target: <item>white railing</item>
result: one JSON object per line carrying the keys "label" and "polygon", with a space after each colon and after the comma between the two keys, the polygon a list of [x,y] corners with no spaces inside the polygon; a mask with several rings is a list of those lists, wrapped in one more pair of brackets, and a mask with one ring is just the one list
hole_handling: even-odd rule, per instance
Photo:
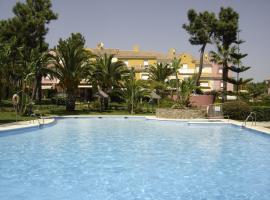
{"label": "white railing", "polygon": [[246,124],[250,118],[252,120],[252,124],[251,125],[255,124],[256,127],[256,123],[257,117],[255,112],[250,112],[250,113],[247,117],[242,124],[242,126],[246,126]]}
{"label": "white railing", "polygon": [[180,68],[179,71],[180,74],[191,74],[195,73],[195,69],[194,69]]}
{"label": "white railing", "polygon": [[44,119],[42,115],[39,116],[35,114],[31,114],[30,116],[34,118],[29,122],[32,122],[34,125],[35,121],[36,119],[40,127],[43,125],[44,125]]}

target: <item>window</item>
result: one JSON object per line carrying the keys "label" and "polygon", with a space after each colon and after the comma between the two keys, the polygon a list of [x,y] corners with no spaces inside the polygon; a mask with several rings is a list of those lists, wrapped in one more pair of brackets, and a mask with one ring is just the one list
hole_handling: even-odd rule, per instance
{"label": "window", "polygon": [[112,59],[112,63],[114,63],[118,61],[118,58],[114,57]]}
{"label": "window", "polygon": [[144,60],[144,66],[148,66],[148,60]]}
{"label": "window", "polygon": [[189,77],[184,77],[183,79],[186,81],[188,81]]}
{"label": "window", "polygon": [[188,69],[188,65],[187,64],[183,64],[183,69]]}
{"label": "window", "polygon": [[147,73],[142,73],[141,75],[141,79],[144,80],[148,80],[149,76],[149,74]]}
{"label": "window", "polygon": [[223,83],[222,81],[220,85],[221,87],[222,89],[223,87]]}
{"label": "window", "polygon": [[200,82],[200,86],[203,87],[209,87],[209,83],[207,82]]}
{"label": "window", "polygon": [[218,73],[221,74],[222,74],[222,70],[223,72],[222,68],[219,68]]}
{"label": "window", "polygon": [[124,61],[124,62],[126,65],[127,67],[129,63],[127,62],[129,61]]}

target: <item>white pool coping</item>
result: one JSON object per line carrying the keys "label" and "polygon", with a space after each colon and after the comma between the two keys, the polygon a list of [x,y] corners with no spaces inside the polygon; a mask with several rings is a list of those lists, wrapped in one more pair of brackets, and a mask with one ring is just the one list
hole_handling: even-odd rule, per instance
{"label": "white pool coping", "polygon": [[[137,116],[127,115],[68,115],[64,116],[51,116],[47,118],[44,118],[44,125],[50,124],[54,122],[58,118],[122,118],[120,117],[127,118],[144,118],[148,120],[170,121],[173,121],[186,122],[189,124],[231,124],[236,125],[242,127],[242,122],[234,120],[222,119],[182,119],[162,118],[158,118],[154,116],[136,115]],[[38,120],[34,120],[29,121],[23,121],[4,124],[0,125],[0,132],[20,129],[27,128],[36,127],[40,126]],[[257,123],[257,125],[252,125],[249,121],[246,126],[243,127],[245,128],[265,133],[270,135],[270,129],[262,126]]]}
{"label": "white pool coping", "polygon": [[[147,116],[146,118],[148,119],[164,121],[187,121],[187,123],[194,124],[231,124],[236,125],[242,127],[243,122],[229,119],[191,119],[178,119],[162,118],[158,118],[154,116]],[[246,126],[243,127],[245,128],[261,132],[265,133],[270,135],[270,129],[260,125],[259,126],[260,122],[257,122],[257,125],[252,124],[251,122],[247,122]],[[270,122],[269,123],[270,125]]]}
{"label": "white pool coping", "polygon": [[44,118],[44,122],[43,124],[43,119],[39,119],[39,122],[37,119],[29,121],[22,121],[10,123],[0,125],[0,133],[5,131],[9,131],[21,129],[28,128],[39,127],[41,122],[41,125],[47,125],[52,123],[55,122],[55,118]]}

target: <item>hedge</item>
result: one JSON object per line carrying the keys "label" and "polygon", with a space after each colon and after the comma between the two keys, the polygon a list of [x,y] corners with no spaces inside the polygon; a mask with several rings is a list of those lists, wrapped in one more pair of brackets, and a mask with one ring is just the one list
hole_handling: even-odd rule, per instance
{"label": "hedge", "polygon": [[257,121],[270,121],[270,106],[255,106],[251,107],[252,111],[256,113],[257,119]]}
{"label": "hedge", "polygon": [[249,114],[251,111],[250,106],[246,103],[242,101],[233,101],[231,102],[227,102],[223,104],[223,112],[224,116],[228,116],[232,119],[241,120],[247,119],[246,118]]}

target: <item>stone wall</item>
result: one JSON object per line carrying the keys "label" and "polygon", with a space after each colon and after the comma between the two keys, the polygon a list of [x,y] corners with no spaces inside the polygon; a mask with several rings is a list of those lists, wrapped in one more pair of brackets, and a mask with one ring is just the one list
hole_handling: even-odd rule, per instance
{"label": "stone wall", "polygon": [[160,108],[156,110],[156,117],[160,118],[164,118],[181,119],[191,119],[202,118],[206,118],[206,110],[204,109],[176,109],[164,108]]}

